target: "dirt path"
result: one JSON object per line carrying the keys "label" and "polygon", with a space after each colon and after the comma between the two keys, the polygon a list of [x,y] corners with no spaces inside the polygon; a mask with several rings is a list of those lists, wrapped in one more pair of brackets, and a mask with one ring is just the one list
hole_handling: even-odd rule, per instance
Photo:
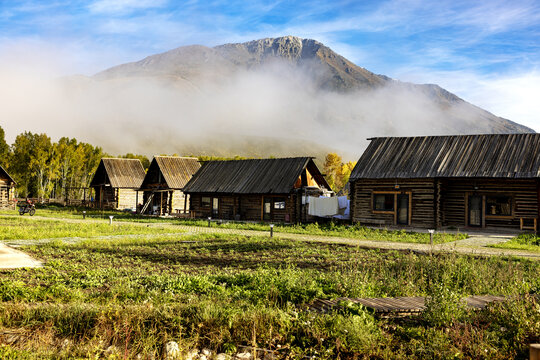
{"label": "dirt path", "polygon": [[38,267],[42,265],[42,263],[32,258],[28,255],[20,251],[14,249],[4,244],[0,243],[0,269],[26,268],[33,267]]}
{"label": "dirt path", "polygon": [[[437,252],[455,252],[461,254],[488,256],[512,256],[540,260],[540,253],[518,250],[491,248],[487,246],[508,241],[513,235],[483,234],[479,233],[471,234],[468,239],[441,244],[430,245],[426,244],[409,243],[378,241],[329,236],[298,234],[274,232],[276,238],[300,241],[342,244],[371,249],[406,250],[424,253]],[[184,231],[186,235],[191,234],[208,233],[227,234],[249,236],[269,236],[269,231],[263,231],[194,226],[169,223],[141,223],[126,221],[114,221],[115,224],[128,224],[148,227],[171,228]],[[34,216],[34,220],[58,220],[72,223],[89,222],[108,222],[108,219],[89,219],[57,218]],[[160,236],[179,235],[180,234],[169,234],[151,235],[147,234],[139,235],[126,235],[104,236],[98,238],[130,238]],[[54,239],[43,239],[39,240],[7,240],[3,242],[16,246],[33,242],[38,243],[46,242]],[[62,238],[54,240],[61,240],[69,242],[79,241],[84,238]]]}

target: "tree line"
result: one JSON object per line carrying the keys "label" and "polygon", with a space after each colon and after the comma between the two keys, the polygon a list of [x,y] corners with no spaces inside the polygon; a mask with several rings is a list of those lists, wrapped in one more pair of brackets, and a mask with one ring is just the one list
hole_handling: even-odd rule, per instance
{"label": "tree line", "polygon": [[[52,141],[50,137],[45,134],[26,132],[19,134],[12,145],[7,144],[4,131],[0,126],[0,163],[17,182],[16,190],[19,197],[58,198],[83,198],[84,188],[88,188],[93,175],[102,157],[110,156],[101,148],[88,143],[80,142],[74,138],[62,137],[56,142]],[[128,154],[119,156],[126,158],[139,158],[146,168],[150,165],[147,156]]]}
{"label": "tree line", "polygon": [[[4,130],[0,126],[0,165],[7,170],[17,183],[16,189],[19,197],[58,198],[82,198],[84,191],[89,185],[102,157],[111,157],[100,147],[79,141],[74,138],[62,137],[56,142],[52,141],[50,137],[45,134],[37,134],[28,131],[18,135],[12,145],[7,145]],[[324,167],[327,181],[334,191],[340,191],[346,184],[354,163],[350,162],[344,163],[338,154],[332,153],[326,156]],[[146,171],[149,167],[150,161],[146,156],[128,153],[117,157],[140,159]],[[239,156],[226,158],[203,156],[197,156],[201,162],[225,159],[246,159]]]}

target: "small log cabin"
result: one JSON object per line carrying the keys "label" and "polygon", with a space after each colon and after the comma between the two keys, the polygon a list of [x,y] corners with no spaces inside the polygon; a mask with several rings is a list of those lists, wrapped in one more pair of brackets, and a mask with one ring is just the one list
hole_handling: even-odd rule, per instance
{"label": "small log cabin", "polygon": [[13,179],[1,165],[0,168],[0,208],[11,208],[13,205],[14,195],[14,191],[16,183]]}
{"label": "small log cabin", "polygon": [[152,161],[147,172],[140,189],[143,193],[143,205],[140,211],[141,213],[158,215],[178,213],[186,213],[189,209],[184,194],[182,190],[187,183],[201,166],[197,158],[172,156],[155,156]]}
{"label": "small log cabin", "polygon": [[212,161],[205,163],[184,188],[184,192],[189,195],[191,214],[195,217],[210,217],[220,219],[287,222],[307,221],[308,216],[302,203],[302,195],[321,194],[323,189],[331,189],[311,157],[299,157],[297,158],[260,159],[221,161]]}
{"label": "small log cabin", "polygon": [[141,185],[145,176],[145,171],[139,159],[109,158],[102,158],[90,183],[90,187],[94,189],[95,196],[94,201],[94,207],[101,208],[117,209],[121,210],[126,209],[136,209],[138,201],[138,195],[137,191]]}
{"label": "small log cabin", "polygon": [[538,231],[540,192],[540,134],[510,134],[373,138],[350,175],[351,193],[351,215],[354,222],[370,224],[408,226],[426,228],[463,227],[524,229]]}

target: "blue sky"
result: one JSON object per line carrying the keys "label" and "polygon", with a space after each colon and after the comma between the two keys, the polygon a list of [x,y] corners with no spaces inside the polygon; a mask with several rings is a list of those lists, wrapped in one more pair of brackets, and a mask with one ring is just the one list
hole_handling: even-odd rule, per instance
{"label": "blue sky", "polygon": [[467,100],[494,113],[540,130],[540,1],[429,1],[425,0],[381,1],[195,1],[141,0],[50,1],[0,0],[0,59],[9,59],[29,64],[39,60],[54,69],[56,74],[65,75],[79,73],[90,75],[105,68],[184,45],[197,44],[211,46],[229,42],[239,42],[267,37],[290,35],[316,39],[368,70],[402,80],[420,83],[436,83]]}

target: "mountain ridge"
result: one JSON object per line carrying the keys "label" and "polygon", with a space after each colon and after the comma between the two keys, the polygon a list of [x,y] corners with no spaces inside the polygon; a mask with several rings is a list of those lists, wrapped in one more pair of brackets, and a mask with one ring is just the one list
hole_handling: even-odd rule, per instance
{"label": "mountain ridge", "polygon": [[93,79],[104,80],[131,77],[171,77],[178,80],[196,84],[201,81],[225,81],[240,70],[256,69],[276,61],[282,61],[292,66],[303,67],[313,74],[313,80],[320,90],[348,93],[355,91],[371,91],[384,87],[394,87],[406,91],[422,93],[431,99],[441,107],[450,107],[454,105],[465,106],[476,116],[478,121],[488,121],[491,125],[486,127],[487,132],[503,133],[508,132],[534,132],[534,130],[507,119],[499,117],[468,102],[436,84],[418,84],[402,82],[383,75],[376,74],[352,62],[338,54],[322,43],[312,39],[304,39],[290,35],[276,38],[267,38],[240,43],[231,43],[210,47],[199,45],[182,46],[163,53],[148,56],[139,61],[119,65],[105,70],[94,75]]}

